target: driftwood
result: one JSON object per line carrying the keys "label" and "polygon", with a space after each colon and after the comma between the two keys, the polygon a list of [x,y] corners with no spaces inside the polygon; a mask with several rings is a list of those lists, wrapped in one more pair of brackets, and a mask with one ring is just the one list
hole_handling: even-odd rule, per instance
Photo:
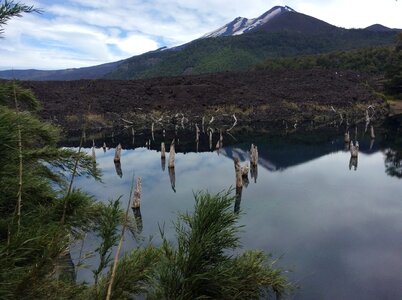
{"label": "driftwood", "polygon": [[142,189],[141,181],[141,177],[137,177],[136,185],[134,193],[134,196],[132,204],[132,208],[140,208],[141,203]]}
{"label": "driftwood", "polygon": [[119,143],[115,150],[114,162],[120,162],[121,154],[122,147],[120,143]]}
{"label": "driftwood", "polygon": [[104,152],[106,152],[107,147],[105,142],[104,142],[102,147]]}
{"label": "driftwood", "polygon": [[175,157],[175,148],[174,139],[173,139],[170,146],[169,159],[168,163],[168,167],[169,169],[174,168],[175,164],[174,165]]}

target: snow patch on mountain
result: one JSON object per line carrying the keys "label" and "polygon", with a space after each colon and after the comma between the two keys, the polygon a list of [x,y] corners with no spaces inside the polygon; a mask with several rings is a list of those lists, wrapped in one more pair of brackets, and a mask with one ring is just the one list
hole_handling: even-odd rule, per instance
{"label": "snow patch on mountain", "polygon": [[288,6],[275,6],[257,18],[249,19],[241,17],[237,17],[232,21],[212,32],[206,34],[201,38],[207,38],[225,36],[235,35],[239,35],[253,30],[267,23],[271,20],[285,12],[297,12]]}

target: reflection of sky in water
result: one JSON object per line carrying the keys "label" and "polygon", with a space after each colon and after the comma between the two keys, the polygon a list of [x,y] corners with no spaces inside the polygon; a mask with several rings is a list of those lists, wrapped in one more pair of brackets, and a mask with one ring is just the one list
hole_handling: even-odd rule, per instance
{"label": "reflection of sky in water", "polygon": [[[241,224],[246,225],[241,234],[243,247],[247,249],[257,248],[273,253],[275,257],[283,255],[280,265],[293,271],[289,276],[302,287],[295,298],[300,299],[395,299],[402,296],[402,221],[401,180],[387,176],[384,170],[384,156],[380,151],[369,155],[360,152],[357,171],[349,170],[349,153],[341,151],[322,155],[303,164],[299,164],[274,172],[259,166],[257,184],[250,178],[249,186],[243,189]],[[172,238],[174,233],[171,225],[178,211],[193,210],[193,192],[206,189],[212,193],[226,190],[235,183],[234,168],[232,159],[216,153],[177,153],[175,163],[176,193],[172,190],[168,174],[167,161],[165,172],[161,168],[160,153],[142,148],[123,152],[121,160],[123,176],[118,178],[113,161],[114,150],[108,150],[105,154],[101,148],[96,151],[97,161],[103,172],[103,184],[84,178],[78,178],[75,184],[104,202],[123,194],[122,201],[126,207],[133,173],[142,178],[142,199],[143,237],[159,236],[158,224],[165,224],[167,236]],[[94,237],[87,239],[85,249],[95,249]],[[126,239],[125,248],[129,249],[138,245],[133,239]],[[79,272],[79,280],[90,275],[90,271]],[[269,160],[269,146],[265,153],[259,154]],[[74,257],[77,252],[78,244],[73,252]]]}

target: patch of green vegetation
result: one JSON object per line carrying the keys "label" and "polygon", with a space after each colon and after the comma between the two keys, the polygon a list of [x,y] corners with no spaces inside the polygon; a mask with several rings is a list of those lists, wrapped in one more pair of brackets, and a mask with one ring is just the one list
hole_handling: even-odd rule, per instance
{"label": "patch of green vegetation", "polygon": [[364,30],[346,30],[340,29],[328,33],[314,34],[286,31],[269,33],[263,31],[236,36],[202,39],[196,40],[178,49],[150,52],[127,60],[104,77],[108,79],[123,79],[146,78],[162,76],[176,76],[186,74],[193,74],[224,71],[240,71],[250,69],[258,63],[262,63],[268,58],[290,57],[323,53],[339,50],[346,50],[391,44],[396,36],[394,32],[381,33]]}

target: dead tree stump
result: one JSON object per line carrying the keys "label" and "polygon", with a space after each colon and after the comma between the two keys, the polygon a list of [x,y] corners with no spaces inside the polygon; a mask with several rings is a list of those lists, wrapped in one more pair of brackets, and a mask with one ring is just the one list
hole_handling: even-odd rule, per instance
{"label": "dead tree stump", "polygon": [[169,159],[168,164],[168,168],[174,168],[175,154],[175,148],[174,139],[173,139],[170,146]]}
{"label": "dead tree stump", "polygon": [[161,142],[161,158],[164,159],[165,159],[166,156],[165,151],[165,143],[163,142]]}
{"label": "dead tree stump", "polygon": [[122,147],[120,143],[119,143],[115,150],[114,162],[120,162],[121,154]]}

